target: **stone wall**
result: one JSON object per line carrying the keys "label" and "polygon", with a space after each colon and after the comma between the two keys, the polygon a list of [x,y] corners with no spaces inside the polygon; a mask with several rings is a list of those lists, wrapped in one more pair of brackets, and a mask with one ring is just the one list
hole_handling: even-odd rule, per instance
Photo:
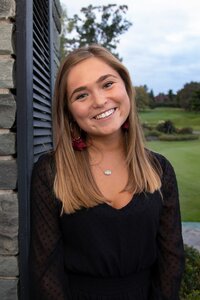
{"label": "stone wall", "polygon": [[18,263],[17,259],[18,253],[18,202],[16,188],[17,177],[16,154],[16,134],[15,123],[16,113],[15,90],[15,49],[14,44],[15,18],[16,4],[14,0],[1,0],[0,3],[0,300],[13,300],[17,299],[18,269]]}

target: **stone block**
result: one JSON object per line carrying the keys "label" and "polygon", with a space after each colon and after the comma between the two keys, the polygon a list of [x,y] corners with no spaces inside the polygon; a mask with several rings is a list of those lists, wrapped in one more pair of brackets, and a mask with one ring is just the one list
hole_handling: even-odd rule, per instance
{"label": "stone block", "polygon": [[6,19],[15,17],[16,11],[16,1],[14,0],[1,0],[0,3],[0,19],[5,18],[6,18]]}
{"label": "stone block", "polygon": [[17,168],[16,161],[14,160],[0,160],[0,189],[7,190],[11,190],[16,189],[17,175]]}
{"label": "stone block", "polygon": [[0,94],[0,128],[11,128],[15,120],[16,110],[16,103],[13,95],[11,94]]}
{"label": "stone block", "polygon": [[19,275],[18,266],[18,260],[16,256],[0,256],[0,267],[1,265],[0,272],[0,277],[15,277]]}
{"label": "stone block", "polygon": [[18,279],[2,279],[1,277],[0,282],[0,299],[3,300],[17,300],[18,298],[17,291]]}
{"label": "stone block", "polygon": [[18,252],[18,202],[17,195],[16,193],[12,193],[8,194],[9,193],[2,194],[2,192],[1,191],[0,198],[0,255],[16,255]]}
{"label": "stone block", "polygon": [[1,23],[0,30],[0,42],[1,40],[0,49],[0,55],[8,54],[12,54],[13,52],[12,42],[12,38],[13,24],[9,23]]}
{"label": "stone block", "polygon": [[11,155],[15,154],[16,150],[15,152],[15,140],[16,136],[15,133],[11,133],[10,131],[10,133],[2,134],[0,132],[0,155]]}
{"label": "stone block", "polygon": [[13,75],[14,67],[14,59],[10,58],[4,59],[6,58],[2,59],[1,58],[0,56],[0,71],[1,69],[0,76],[0,88],[12,88],[16,87],[14,85]]}

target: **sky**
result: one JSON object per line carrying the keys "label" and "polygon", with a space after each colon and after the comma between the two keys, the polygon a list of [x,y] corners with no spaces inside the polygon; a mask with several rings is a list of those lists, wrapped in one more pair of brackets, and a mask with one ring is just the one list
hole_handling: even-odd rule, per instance
{"label": "sky", "polygon": [[72,18],[74,14],[79,14],[81,8],[86,7],[91,4],[96,5],[105,5],[109,4],[128,5],[128,9],[126,17],[133,24],[126,33],[122,34],[117,49],[119,56],[123,58],[123,63],[128,68],[134,86],[147,85],[148,89],[153,91],[155,96],[159,93],[166,93],[171,89],[175,93],[182,88],[187,83],[194,81],[200,82],[200,19],[199,15],[200,9],[200,0],[129,0],[94,0],[76,0],[72,1],[66,0],[61,0],[61,4],[67,11],[68,16]]}

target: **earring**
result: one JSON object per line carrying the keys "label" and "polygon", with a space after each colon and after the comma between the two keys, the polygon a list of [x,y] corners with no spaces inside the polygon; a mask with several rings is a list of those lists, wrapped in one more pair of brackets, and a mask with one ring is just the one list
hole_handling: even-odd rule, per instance
{"label": "earring", "polygon": [[[72,123],[70,123],[70,127],[72,140],[72,146],[74,150],[81,151],[88,147],[87,146],[83,139],[81,138],[80,134],[75,134],[77,133],[79,133],[77,132],[81,130],[77,128],[78,126],[74,123],[75,128],[73,129]],[[75,136],[79,135],[78,136],[78,137]]]}
{"label": "earring", "polygon": [[76,137],[78,138],[72,138],[72,146],[74,150],[82,151],[83,150],[88,147],[87,146],[86,144],[81,137]]}
{"label": "earring", "polygon": [[124,131],[128,131],[129,129],[129,120],[127,119],[122,126],[122,128]]}

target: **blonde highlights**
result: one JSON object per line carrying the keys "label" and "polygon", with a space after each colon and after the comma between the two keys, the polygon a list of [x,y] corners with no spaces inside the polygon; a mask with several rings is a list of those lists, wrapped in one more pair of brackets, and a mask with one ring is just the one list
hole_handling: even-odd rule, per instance
{"label": "blonde highlights", "polygon": [[70,126],[73,119],[68,107],[67,86],[67,80],[70,70],[76,65],[82,61],[91,57],[95,57],[100,59],[106,63],[118,73],[124,82],[130,101],[129,128],[128,132],[124,133],[126,136],[126,144],[127,164],[129,171],[129,179],[124,189],[133,193],[148,192],[152,193],[156,190],[159,190],[161,185],[161,172],[158,164],[155,163],[149,151],[145,150],[144,141],[137,114],[134,93],[129,73],[125,67],[111,53],[101,46],[95,45],[90,46],[77,49],[71,53],[65,58],[60,67],[56,78],[53,109],[53,124],[54,134],[55,156],[55,169],[54,192],[57,198],[62,202],[63,208],[63,212],[71,214],[82,207],[91,207],[96,205],[105,201],[104,197],[100,192],[93,178],[89,164],[89,158],[87,149],[80,151],[75,151],[72,146],[72,140]]}

